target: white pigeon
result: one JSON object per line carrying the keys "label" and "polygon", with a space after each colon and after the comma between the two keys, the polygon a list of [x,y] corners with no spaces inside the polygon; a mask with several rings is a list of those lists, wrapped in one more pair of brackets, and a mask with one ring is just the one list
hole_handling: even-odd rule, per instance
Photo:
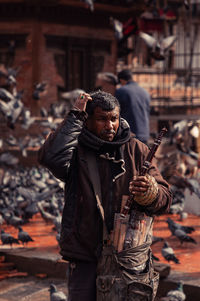
{"label": "white pigeon", "polygon": [[49,287],[50,295],[50,301],[67,301],[67,296],[61,291],[57,290],[57,288],[55,284],[50,284],[50,289]]}

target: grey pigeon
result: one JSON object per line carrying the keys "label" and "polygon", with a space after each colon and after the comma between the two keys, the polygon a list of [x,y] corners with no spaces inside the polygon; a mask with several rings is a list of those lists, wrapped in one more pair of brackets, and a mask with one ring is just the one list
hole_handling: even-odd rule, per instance
{"label": "grey pigeon", "polygon": [[2,163],[8,165],[17,165],[19,163],[19,159],[13,155],[9,152],[4,152],[6,153],[2,153],[0,156],[0,164]]}
{"label": "grey pigeon", "polygon": [[162,237],[152,236],[152,245],[156,243],[164,240]]}
{"label": "grey pigeon", "polygon": [[18,239],[14,238],[11,234],[7,233],[3,230],[1,230],[1,241],[3,245],[5,244],[9,244],[12,248],[12,244],[19,244],[19,243]]}
{"label": "grey pigeon", "polygon": [[170,49],[173,45],[177,39],[177,37],[172,35],[165,38],[160,42],[157,39],[150,35],[146,33],[142,32],[140,32],[140,36],[146,44],[150,49],[150,53],[152,57],[156,60],[163,60],[165,59],[166,51]]}
{"label": "grey pigeon", "polygon": [[18,240],[22,242],[23,244],[23,245],[28,243],[29,242],[34,241],[28,233],[24,231],[23,230],[21,227],[18,227],[19,232],[18,233]]}
{"label": "grey pigeon", "polygon": [[94,9],[94,5],[93,0],[82,0],[80,1],[85,2],[86,6],[89,7],[89,8],[92,12]]}
{"label": "grey pigeon", "polygon": [[188,0],[183,0],[184,5],[187,10],[189,10],[190,6]]}
{"label": "grey pigeon", "polygon": [[196,240],[189,236],[184,230],[180,229],[176,229],[174,233],[174,234],[180,241],[182,245],[184,241],[185,242],[189,242],[195,244],[197,244]]}
{"label": "grey pigeon", "polygon": [[67,301],[67,297],[63,292],[58,290],[55,284],[50,284],[50,289],[49,287],[50,295],[50,301]]}
{"label": "grey pigeon", "polygon": [[79,88],[72,90],[71,91],[63,92],[61,95],[61,97],[67,100],[76,100],[80,94],[85,93],[85,91],[81,89],[77,89]]}
{"label": "grey pigeon", "polygon": [[29,109],[23,109],[22,116],[22,128],[27,129],[25,130],[29,129],[30,125],[34,123],[35,119],[35,117],[33,117],[32,118],[31,113]]}
{"label": "grey pigeon", "polygon": [[186,296],[183,290],[183,284],[181,280],[179,283],[178,281],[177,288],[172,290],[171,290],[167,293],[166,297],[162,298],[161,297],[161,301],[184,301],[186,300]]}
{"label": "grey pigeon", "polygon": [[118,83],[118,79],[116,75],[110,72],[101,72],[97,74],[97,78],[104,81],[109,83],[113,85],[114,86],[116,86]]}
{"label": "grey pigeon", "polygon": [[46,84],[46,82],[42,82],[37,84],[36,83],[34,91],[32,97],[33,95],[33,99],[38,100],[39,100],[41,95],[46,89],[47,82]]}
{"label": "grey pigeon", "polygon": [[116,19],[112,17],[110,17],[110,22],[114,30],[115,36],[118,41],[122,40],[123,36],[123,23]]}
{"label": "grey pigeon", "polygon": [[8,102],[14,99],[14,95],[5,89],[4,88],[0,88],[0,99],[7,103]]}
{"label": "grey pigeon", "polygon": [[185,226],[175,222],[170,218],[167,218],[166,222],[167,222],[169,230],[171,231],[172,235],[174,235],[175,231],[175,230],[180,229],[184,231],[185,233],[189,234],[195,231],[194,227],[190,226]]}
{"label": "grey pigeon", "polygon": [[169,245],[167,242],[165,242],[161,251],[162,255],[168,262],[173,261],[174,263],[178,264],[180,263],[178,259],[175,255],[173,250]]}

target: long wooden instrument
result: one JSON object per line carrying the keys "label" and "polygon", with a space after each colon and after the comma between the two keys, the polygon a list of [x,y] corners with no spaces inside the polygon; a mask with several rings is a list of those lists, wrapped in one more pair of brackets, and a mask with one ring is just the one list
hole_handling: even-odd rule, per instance
{"label": "long wooden instrument", "polygon": [[[142,176],[146,174],[149,168],[153,158],[154,157],[157,150],[165,133],[167,132],[167,128],[163,128],[160,132],[157,138],[155,139],[153,144],[149,151],[149,152],[146,158],[139,174],[142,175]],[[125,218],[128,214],[129,212],[134,199],[133,195],[130,195],[120,213],[121,218]]]}

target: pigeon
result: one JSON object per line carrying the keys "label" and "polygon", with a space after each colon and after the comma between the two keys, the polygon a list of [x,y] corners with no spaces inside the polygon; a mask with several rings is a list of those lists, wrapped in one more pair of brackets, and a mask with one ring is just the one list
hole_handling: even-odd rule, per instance
{"label": "pigeon", "polygon": [[159,258],[152,253],[152,260],[156,261],[160,261]]}
{"label": "pigeon", "polygon": [[177,264],[179,264],[180,263],[178,258],[175,255],[173,250],[169,245],[167,242],[165,242],[161,251],[162,255],[168,262],[172,261]]}
{"label": "pigeon", "polygon": [[162,237],[152,236],[152,245],[156,243],[164,240]]}
{"label": "pigeon", "polygon": [[172,35],[165,38],[160,42],[155,38],[152,36],[146,33],[142,32],[140,32],[139,35],[150,49],[151,56],[156,60],[161,61],[165,59],[165,54],[168,49],[171,48],[177,39],[177,37]]}
{"label": "pigeon", "polygon": [[12,244],[19,244],[19,243],[18,239],[15,238],[8,233],[7,233],[3,230],[1,230],[1,241],[3,245],[5,244],[9,244],[12,248]]}
{"label": "pigeon", "polygon": [[34,123],[35,119],[34,117],[31,117],[31,113],[29,109],[25,108],[27,109],[23,109],[22,116],[22,128],[26,129],[25,130],[29,129],[30,125]]}
{"label": "pigeon", "polygon": [[170,218],[167,218],[166,222],[167,222],[169,230],[171,231],[172,235],[174,235],[175,231],[175,230],[180,229],[184,231],[185,233],[189,234],[195,231],[194,227],[190,226],[185,226],[175,222]]}
{"label": "pigeon", "polygon": [[40,98],[41,93],[43,93],[46,89],[47,82],[46,84],[46,82],[42,82],[37,84],[36,83],[35,88],[33,94],[33,96],[32,94],[34,100],[39,100]]}
{"label": "pigeon", "polygon": [[183,0],[183,3],[186,9],[189,10],[190,6],[188,0]]}
{"label": "pigeon", "polygon": [[97,74],[97,79],[99,79],[109,83],[113,85],[114,86],[115,86],[119,83],[118,79],[116,75],[110,72],[101,72]]}
{"label": "pigeon", "polygon": [[7,89],[1,88],[0,89],[0,99],[4,101],[4,102],[8,102],[14,99],[14,98],[13,94],[6,90]]}
{"label": "pigeon", "polygon": [[123,36],[123,23],[116,19],[112,17],[110,17],[110,22],[114,30],[115,36],[118,41],[122,40]]}
{"label": "pigeon", "polygon": [[45,109],[47,108],[41,107],[40,111],[40,115],[43,117],[48,117],[48,111]]}
{"label": "pigeon", "polygon": [[23,109],[24,105],[21,101],[21,100],[14,97],[11,101],[7,102],[5,102],[0,99],[0,110],[6,118],[8,123],[8,126],[13,129],[14,129],[14,125],[17,120],[21,114]]}
{"label": "pigeon", "polygon": [[94,5],[93,0],[80,0],[85,3],[88,8],[92,11],[94,10]]}
{"label": "pigeon", "polygon": [[67,297],[63,292],[58,290],[55,284],[50,284],[50,289],[49,287],[50,295],[50,301],[67,301]]}
{"label": "pigeon", "polygon": [[24,224],[24,222],[22,218],[17,216],[16,217],[12,211],[10,214],[10,216],[7,220],[7,224],[11,225],[15,227],[19,227],[17,226]]}
{"label": "pigeon", "polygon": [[187,234],[185,231],[180,229],[176,229],[174,233],[174,234],[180,241],[182,245],[184,241],[185,242],[189,242],[195,244],[197,244],[196,240],[191,237],[188,235]]}
{"label": "pigeon", "polygon": [[14,165],[17,165],[19,163],[19,159],[11,154],[10,152],[4,152],[6,153],[2,153],[0,156],[0,165],[1,163],[12,166]]}
{"label": "pigeon", "polygon": [[28,233],[24,231],[23,230],[21,227],[18,227],[19,232],[18,233],[18,240],[22,242],[23,244],[23,245],[28,243],[29,242],[34,241]]}
{"label": "pigeon", "polygon": [[80,94],[85,93],[85,91],[81,89],[77,89],[79,88],[72,90],[71,91],[63,92],[61,95],[62,98],[68,100],[76,100]]}
{"label": "pigeon", "polygon": [[177,283],[177,285],[176,289],[171,290],[167,293],[166,297],[162,298],[161,297],[161,301],[184,301],[186,300],[186,296],[183,290],[183,282],[181,281]]}

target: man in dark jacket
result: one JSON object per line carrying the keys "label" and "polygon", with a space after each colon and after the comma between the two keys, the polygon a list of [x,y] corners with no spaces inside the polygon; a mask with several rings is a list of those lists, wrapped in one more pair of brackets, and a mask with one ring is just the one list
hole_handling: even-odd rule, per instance
{"label": "man in dark jacket", "polygon": [[95,156],[101,188],[101,201],[104,211],[106,227],[108,232],[112,232],[114,224],[114,214],[121,211],[122,198],[132,193],[136,199],[148,194],[148,188],[156,188],[156,194],[143,204],[138,201],[142,211],[150,215],[160,214],[168,210],[171,202],[171,194],[167,183],[160,174],[154,161],[148,171],[150,178],[155,179],[155,185],[145,176],[139,176],[139,172],[149,150],[147,146],[135,138],[131,132],[127,122],[120,117],[120,107],[116,98],[108,93],[100,91],[89,94],[84,93],[79,96],[74,107],[56,130],[49,135],[39,152],[39,162],[45,166],[58,178],[66,183],[65,192],[65,204],[63,212],[60,245],[60,252],[64,259],[70,261],[69,286],[69,301],[96,301],[96,266],[102,250],[103,238],[103,225],[101,215],[98,209],[88,165],[88,156]]}
{"label": "man in dark jacket", "polygon": [[131,130],[136,136],[138,139],[144,143],[147,143],[150,135],[149,130],[149,126],[150,104],[150,96],[146,90],[141,87],[133,80],[132,75],[132,71],[128,69],[125,69],[118,73],[118,79],[122,86],[116,90],[115,95],[118,100],[120,104],[121,110],[121,117],[127,120],[130,126]]}

